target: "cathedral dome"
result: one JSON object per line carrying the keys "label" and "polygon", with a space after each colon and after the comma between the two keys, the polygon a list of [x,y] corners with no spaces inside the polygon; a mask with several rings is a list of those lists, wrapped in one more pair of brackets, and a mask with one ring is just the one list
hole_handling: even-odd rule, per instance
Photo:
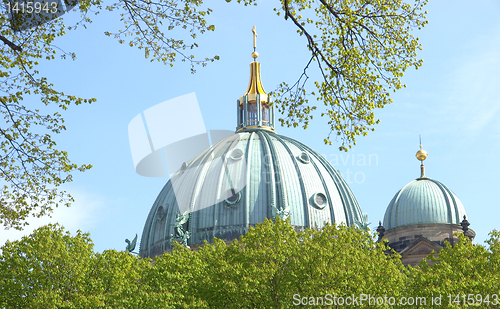
{"label": "cathedral dome", "polygon": [[321,229],[326,223],[344,223],[350,226],[355,224],[361,228],[367,228],[367,214],[362,214],[357,201],[346,182],[327,160],[309,147],[291,138],[276,134],[274,127],[274,107],[262,84],[256,49],[256,32],[254,26],[254,46],[253,61],[250,65],[250,83],[244,95],[237,100],[237,120],[236,133],[219,141],[182,165],[181,169],[173,175],[158,196],[151,209],[145,224],[140,245],[140,256],[153,257],[172,249],[172,242],[177,241],[186,246],[197,246],[216,237],[228,241],[234,240],[258,223],[263,222],[265,218],[274,219],[278,216],[283,219],[290,218],[291,225],[298,230],[309,228]]}
{"label": "cathedral dome", "polygon": [[388,205],[384,218],[384,228],[389,229],[418,224],[434,223],[453,224],[459,225],[466,214],[464,206],[459,199],[450,189],[440,182],[429,178],[420,178],[409,183],[399,190]]}
{"label": "cathedral dome", "polygon": [[141,257],[152,257],[171,249],[173,240],[182,241],[188,246],[202,244],[205,240],[210,241],[215,237],[230,241],[245,233],[249,227],[264,221],[265,218],[290,217],[291,225],[298,229],[323,227],[327,223],[344,223],[350,226],[356,224],[362,227],[367,224],[356,199],[346,182],[327,160],[309,147],[293,139],[262,129],[247,129],[224,139],[186,163],[165,186],[158,196],[151,209],[143,231],[140,252]]}
{"label": "cathedral dome", "polygon": [[470,224],[466,218],[465,208],[456,195],[446,186],[440,182],[426,177],[423,161],[427,159],[428,154],[420,144],[420,149],[416,154],[417,159],[421,162],[421,173],[420,177],[406,185],[398,191],[389,204],[385,213],[383,226],[378,226],[379,239],[384,238],[388,240],[388,246],[400,254],[402,263],[406,265],[416,265],[430,254],[434,252],[438,252],[448,244],[453,245],[459,242],[457,235],[462,233],[471,240],[475,237],[475,232],[468,228]]}

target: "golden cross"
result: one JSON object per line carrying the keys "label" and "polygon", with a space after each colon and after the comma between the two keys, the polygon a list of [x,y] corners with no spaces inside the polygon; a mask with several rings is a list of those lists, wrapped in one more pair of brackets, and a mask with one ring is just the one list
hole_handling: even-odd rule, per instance
{"label": "golden cross", "polygon": [[255,50],[256,47],[256,39],[257,35],[256,30],[256,26],[254,25],[252,29],[253,35],[253,46]]}

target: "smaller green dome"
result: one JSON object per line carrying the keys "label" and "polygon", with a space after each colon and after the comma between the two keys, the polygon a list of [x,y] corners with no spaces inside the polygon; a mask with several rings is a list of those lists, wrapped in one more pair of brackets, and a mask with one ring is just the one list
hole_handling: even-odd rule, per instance
{"label": "smaller green dome", "polygon": [[434,223],[451,224],[460,224],[461,220],[466,213],[463,205],[456,195],[441,182],[428,178],[420,178],[409,183],[399,190],[393,198],[387,208],[384,218],[384,227],[388,230],[394,228],[418,224]]}

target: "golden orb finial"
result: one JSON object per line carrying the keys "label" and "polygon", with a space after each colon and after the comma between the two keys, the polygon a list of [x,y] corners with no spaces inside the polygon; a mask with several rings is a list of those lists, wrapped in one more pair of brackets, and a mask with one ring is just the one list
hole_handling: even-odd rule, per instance
{"label": "golden orb finial", "polygon": [[423,163],[424,160],[428,157],[428,153],[424,150],[422,149],[421,138],[419,135],[420,143],[420,150],[416,152],[416,157],[420,162],[421,160],[421,175],[419,179],[423,179],[427,178],[425,174],[425,167]]}
{"label": "golden orb finial", "polygon": [[419,134],[420,148],[420,149],[416,154],[417,159],[422,162],[422,166],[423,165],[423,161],[427,158],[428,154],[425,150],[422,149],[421,137]]}
{"label": "golden orb finial", "polygon": [[422,145],[420,145],[420,150],[416,152],[416,157],[418,160],[423,161],[427,158],[428,154],[425,150],[422,149]]}

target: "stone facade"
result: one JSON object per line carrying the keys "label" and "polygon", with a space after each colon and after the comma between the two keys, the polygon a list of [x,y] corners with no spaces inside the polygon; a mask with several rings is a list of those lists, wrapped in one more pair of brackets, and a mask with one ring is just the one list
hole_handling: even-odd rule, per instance
{"label": "stone facade", "polygon": [[[383,238],[389,240],[389,246],[402,256],[401,260],[404,265],[417,265],[421,260],[429,255],[433,250],[437,253],[445,246],[445,241],[453,245],[458,243],[458,237],[453,234],[458,233],[463,233],[462,226],[454,224],[427,223],[429,224],[421,224],[411,225],[390,229],[384,232]],[[469,228],[469,232],[473,238],[476,234]]]}

